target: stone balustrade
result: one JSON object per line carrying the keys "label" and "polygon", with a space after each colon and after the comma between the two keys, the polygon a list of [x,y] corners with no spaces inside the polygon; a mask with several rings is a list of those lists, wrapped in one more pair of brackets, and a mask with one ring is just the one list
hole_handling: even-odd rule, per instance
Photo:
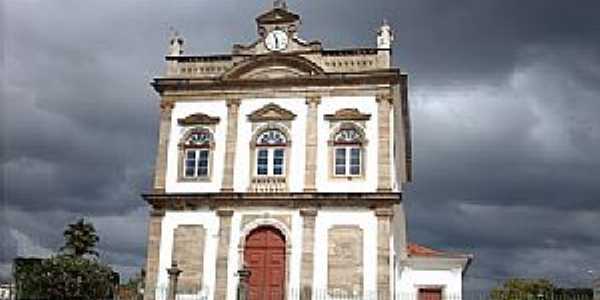
{"label": "stone balustrade", "polygon": [[288,190],[287,185],[286,178],[279,176],[261,176],[252,178],[250,187],[248,192],[262,193],[285,192]]}

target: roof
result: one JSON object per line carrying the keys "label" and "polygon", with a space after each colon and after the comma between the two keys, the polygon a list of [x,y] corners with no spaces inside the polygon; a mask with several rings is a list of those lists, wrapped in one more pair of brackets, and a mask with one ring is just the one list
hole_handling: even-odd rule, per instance
{"label": "roof", "polygon": [[472,255],[452,252],[448,252],[439,250],[432,249],[425,246],[414,243],[409,243],[407,247],[408,255],[414,257],[421,257],[444,258],[472,258]]}

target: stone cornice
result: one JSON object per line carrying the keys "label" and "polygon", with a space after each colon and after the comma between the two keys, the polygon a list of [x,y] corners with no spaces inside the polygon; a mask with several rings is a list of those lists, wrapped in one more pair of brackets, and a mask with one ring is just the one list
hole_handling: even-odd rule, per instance
{"label": "stone cornice", "polygon": [[274,103],[270,103],[255,111],[247,116],[249,121],[254,122],[282,121],[290,121],[295,119],[296,115],[290,111],[285,109]]}
{"label": "stone cornice", "polygon": [[212,209],[242,207],[266,207],[299,208],[340,207],[360,207],[373,209],[382,208],[392,208],[394,204],[401,203],[402,193],[196,193],[194,194],[143,194],[142,196],[155,210],[194,210],[203,207],[208,207]]}
{"label": "stone cornice", "polygon": [[358,109],[352,108],[345,108],[337,111],[333,114],[327,114],[324,116],[325,120],[330,121],[366,121],[370,119],[372,115],[361,113]]}
{"label": "stone cornice", "polygon": [[400,73],[399,69],[388,69],[378,71],[355,73],[346,73],[322,74],[313,76],[267,79],[235,79],[225,80],[217,78],[211,79],[201,79],[178,77],[165,77],[155,78],[151,84],[157,92],[162,93],[169,91],[180,91],[201,90],[205,92],[212,90],[247,89],[294,87],[326,87],[356,85],[379,84],[399,84],[406,80],[406,76]]}
{"label": "stone cornice", "polygon": [[212,117],[206,114],[200,113],[196,113],[198,114],[193,114],[188,116],[184,118],[178,119],[178,124],[181,126],[206,125],[213,125],[219,123],[220,119],[219,117]]}

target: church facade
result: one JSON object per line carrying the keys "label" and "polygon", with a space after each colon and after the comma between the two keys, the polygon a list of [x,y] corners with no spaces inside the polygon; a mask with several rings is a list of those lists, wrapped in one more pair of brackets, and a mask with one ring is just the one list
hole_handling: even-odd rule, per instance
{"label": "church facade", "polygon": [[234,45],[230,54],[203,56],[188,55],[183,52],[183,39],[176,35],[172,37],[166,59],[166,74],[153,80],[152,85],[160,97],[160,122],[153,191],[143,196],[150,206],[145,291],[144,299],[165,299],[169,283],[168,269],[175,263],[180,271],[176,292],[180,298],[200,296],[204,299],[238,299],[239,270],[249,270],[249,299],[400,299],[400,295],[424,295],[431,298],[460,294],[463,274],[472,258],[465,255],[445,253],[408,243],[402,195],[404,186],[411,181],[411,136],[406,75],[391,64],[392,30],[385,23],[376,35],[376,47],[328,50],[318,41],[307,42],[299,37],[300,17],[288,10],[284,3],[280,3],[256,18],[257,39],[249,45]]}

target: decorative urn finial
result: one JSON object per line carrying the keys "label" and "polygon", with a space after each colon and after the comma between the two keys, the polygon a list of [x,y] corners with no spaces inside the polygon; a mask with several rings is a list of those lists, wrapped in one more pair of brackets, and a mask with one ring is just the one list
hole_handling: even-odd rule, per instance
{"label": "decorative urn finial", "polygon": [[170,27],[171,35],[168,54],[170,56],[179,56],[183,54],[183,46],[184,42],[183,37],[181,37],[178,31],[177,31],[172,27]]}
{"label": "decorative urn finial", "polygon": [[393,42],[394,38],[392,30],[388,23],[386,19],[384,19],[381,26],[378,31],[377,40],[377,47],[380,49],[391,49],[391,43]]}
{"label": "decorative urn finial", "polygon": [[286,9],[287,11],[287,5],[285,0],[274,0],[273,7],[276,8]]}

